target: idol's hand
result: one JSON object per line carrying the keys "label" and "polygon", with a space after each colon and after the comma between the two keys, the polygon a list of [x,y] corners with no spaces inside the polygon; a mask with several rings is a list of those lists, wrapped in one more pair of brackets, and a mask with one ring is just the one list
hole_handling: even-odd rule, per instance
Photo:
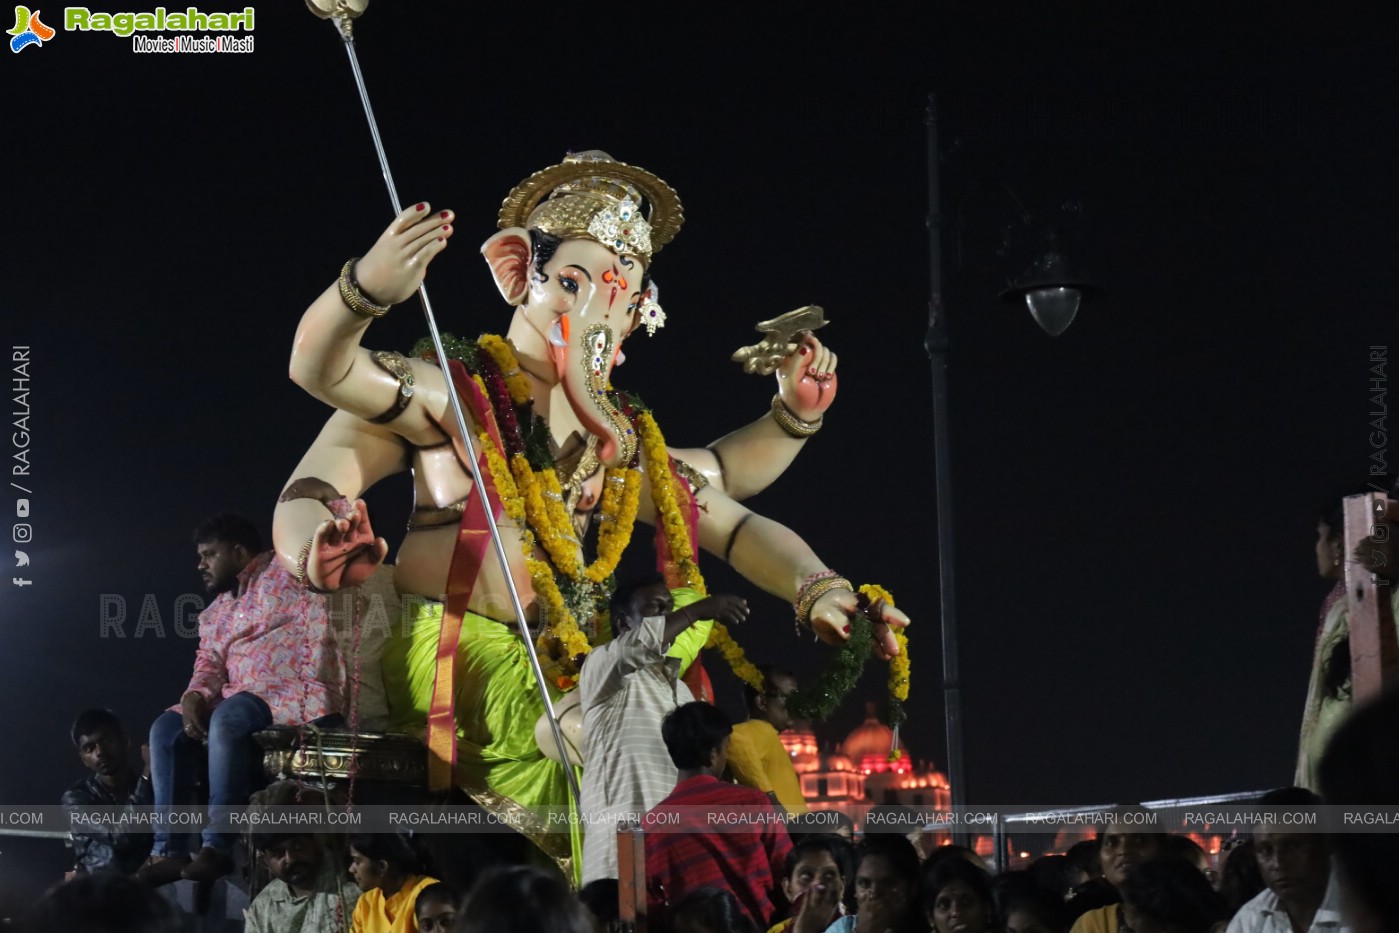
{"label": "idol's hand", "polygon": [[[849,638],[850,620],[859,610],[859,600],[855,593],[843,589],[830,591],[818,598],[810,613],[811,626],[819,639],[829,644],[839,645]],[[881,599],[871,607],[870,612],[874,627],[875,649],[882,659],[887,660],[898,654],[898,648],[892,632],[892,627],[903,628],[909,624],[909,618],[902,612]]]}
{"label": "idol's hand", "polygon": [[838,358],[808,331],[799,335],[799,342],[793,346],[793,352],[780,363],[776,373],[779,385],[779,394],[783,402],[795,416],[805,421],[814,421],[820,418],[835,398],[837,386],[836,367]]}
{"label": "idol's hand", "polygon": [[420,202],[408,207],[394,220],[367,254],[358,261],[353,272],[364,296],[377,304],[392,305],[404,301],[416,291],[423,280],[431,260],[444,249],[453,232],[451,211],[434,209],[426,202]]}
{"label": "idol's hand", "polygon": [[353,511],[345,518],[325,521],[318,527],[312,539],[312,546],[307,560],[306,575],[308,584],[319,590],[330,591],[358,585],[370,577],[387,556],[388,547],[386,540],[375,536],[368,517],[366,505],[362,499],[354,503]]}

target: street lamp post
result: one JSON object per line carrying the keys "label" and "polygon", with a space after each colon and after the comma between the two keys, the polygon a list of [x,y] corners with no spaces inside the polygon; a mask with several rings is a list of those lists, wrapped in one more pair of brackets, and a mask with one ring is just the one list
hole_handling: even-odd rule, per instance
{"label": "street lamp post", "polygon": [[[947,774],[950,785],[950,800],[954,809],[965,804],[957,627],[955,593],[952,490],[947,370],[948,338],[942,296],[942,231],[938,123],[936,95],[930,93],[926,117],[928,153],[930,280],[929,319],[924,345],[930,359],[933,405],[935,498],[936,505],[945,728],[947,747]],[[967,833],[959,828],[954,833],[954,841],[963,845]]]}
{"label": "street lamp post", "polygon": [[[930,290],[928,326],[924,343],[930,362],[933,408],[935,492],[936,504],[944,706],[947,752],[946,771],[950,785],[950,802],[955,809],[966,804],[954,563],[953,507],[948,392],[948,360],[949,342],[943,298],[943,217],[940,181],[941,153],[936,93],[930,93],[926,115],[928,159]],[[1037,323],[1051,336],[1059,336],[1072,322],[1083,299],[1095,289],[1074,272],[1051,230],[1046,248],[1040,249],[1028,267],[1009,277],[1001,296],[1004,300],[1023,303]],[[1028,233],[1034,233],[1029,215],[1013,192],[1005,189],[1020,210],[1019,224]],[[954,842],[965,846],[968,834],[960,828],[953,832]],[[1004,853],[997,852],[998,865]]]}

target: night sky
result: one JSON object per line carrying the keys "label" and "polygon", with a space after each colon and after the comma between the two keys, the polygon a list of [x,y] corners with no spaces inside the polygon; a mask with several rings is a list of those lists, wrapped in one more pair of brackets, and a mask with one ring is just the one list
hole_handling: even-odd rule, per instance
{"label": "night sky", "polygon": [[[1289,784],[1322,584],[1314,569],[1315,509],[1326,498],[1371,479],[1370,346],[1395,352],[1396,89],[1391,34],[1360,16],[1343,23],[1301,4],[1221,21],[1172,6],[1128,23],[1115,3],[1075,3],[915,18],[852,8],[763,26],[732,7],[686,7],[682,21],[643,27],[617,7],[530,18],[531,8],[377,0],[359,26],[361,58],[402,197],[456,210],[458,233],[427,280],[444,331],[505,330],[510,316],[475,252],[512,185],[571,150],[598,148],[660,174],[684,199],[686,226],[653,266],[670,320],[654,340],[633,339],[614,383],[644,395],[674,445],[699,446],[763,414],[774,387],[727,361],[758,320],[816,302],[832,322],[820,335],[839,353],[840,394],[823,431],[753,508],[796,528],[833,568],[888,587],[913,618],[909,744],[915,757],[944,763],[930,383],[923,346],[928,300],[926,93],[937,89],[944,114],[943,194],[967,798],[981,804],[1040,806],[1221,793]],[[269,532],[273,502],[329,411],[286,379],[292,333],[304,308],[392,216],[347,65],[333,30],[293,2],[258,4],[252,55],[134,54],[130,38],[68,32],[6,60],[9,224],[2,347],[31,346],[30,474],[32,587],[0,589],[0,705],[5,721],[0,803],[47,804],[82,773],[65,732],[82,708],[111,706],[137,735],[184,690],[196,643],[174,636],[176,597],[201,591],[189,531],[216,510],[243,511]],[[1009,271],[994,250],[1012,214],[1007,187],[1040,222],[1083,205],[1064,235],[1102,291],[1057,340],[997,296]],[[794,636],[789,608],[765,595],[740,638],[755,661],[785,659],[807,676],[820,669],[824,651]],[[406,350],[425,330],[416,300],[371,326],[366,345]],[[397,547],[411,485],[400,475],[368,496],[376,526]],[[883,688],[874,665],[824,736],[841,738]],[[103,593],[126,600],[126,639],[99,638]],[[704,565],[712,589],[759,595],[711,558]],[[167,637],[131,637],[148,593]],[[723,704],[738,712],[735,681],[716,674]],[[1381,461],[1391,480],[1399,449],[1386,439]]]}

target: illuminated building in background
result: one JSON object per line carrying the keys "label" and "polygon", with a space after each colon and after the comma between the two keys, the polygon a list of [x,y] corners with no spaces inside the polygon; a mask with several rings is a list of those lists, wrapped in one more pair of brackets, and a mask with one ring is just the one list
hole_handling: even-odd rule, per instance
{"label": "illuminated building in background", "polygon": [[882,804],[930,807],[945,811],[950,805],[950,786],[946,777],[928,762],[916,762],[901,741],[902,756],[891,762],[892,730],[878,721],[874,703],[867,703],[867,718],[835,747],[822,751],[814,732],[808,723],[798,723],[780,735],[800,780],[804,798],[811,810],[837,810],[850,817],[859,833],[870,809]]}

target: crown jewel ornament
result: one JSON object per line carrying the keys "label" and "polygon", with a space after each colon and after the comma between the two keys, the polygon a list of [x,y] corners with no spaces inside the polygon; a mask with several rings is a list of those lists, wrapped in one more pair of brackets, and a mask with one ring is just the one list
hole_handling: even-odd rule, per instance
{"label": "crown jewel ornament", "polygon": [[499,228],[523,227],[566,238],[590,238],[618,254],[637,255],[648,266],[653,255],[674,238],[683,222],[683,208],[675,191],[661,179],[644,169],[616,161],[602,151],[571,153],[560,164],[538,171],[517,185],[504,200],[498,218]]}

